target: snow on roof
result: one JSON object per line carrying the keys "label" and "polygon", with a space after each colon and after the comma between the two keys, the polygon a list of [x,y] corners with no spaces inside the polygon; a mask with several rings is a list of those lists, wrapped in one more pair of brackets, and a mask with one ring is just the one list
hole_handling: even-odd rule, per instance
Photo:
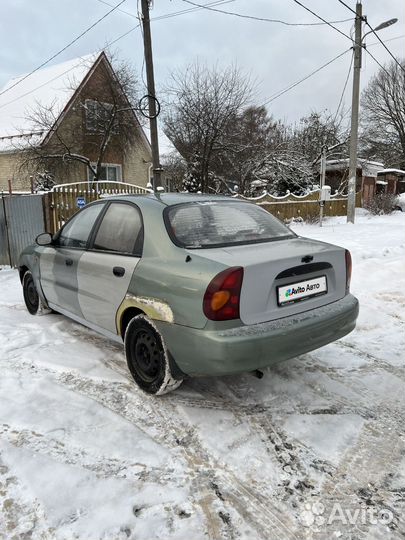
{"label": "snow on roof", "polygon": [[35,147],[39,145],[42,141],[46,133],[42,131],[35,132],[22,134],[6,137],[0,137],[0,153],[8,153],[18,151],[25,148],[30,147]]}
{"label": "snow on roof", "polygon": [[[364,158],[358,158],[357,163],[357,167],[362,169],[362,175],[369,177],[376,177],[378,173],[384,166],[382,162],[371,161]],[[349,168],[349,159],[345,158],[340,159],[330,160],[326,160],[326,171],[340,170]]]}
{"label": "snow on roof", "polygon": [[[91,54],[86,56],[71,60],[39,70],[31,75],[14,87],[0,96],[0,151],[12,146],[14,141],[8,137],[32,134],[36,130],[27,116],[40,104],[46,107],[52,106],[58,116],[63,110],[79,85],[90,70],[100,54]],[[22,75],[11,80],[2,88],[1,92],[11,87],[25,76]]]}
{"label": "snow on roof", "polygon": [[405,175],[405,171],[403,170],[392,168],[388,168],[386,169],[380,170],[378,173],[378,175],[390,174],[391,173],[401,175]]}
{"label": "snow on roof", "polygon": [[[341,165],[344,166],[348,166],[349,164],[349,159],[347,158],[343,158],[341,159],[327,160],[326,163],[327,166],[337,166]],[[372,161],[368,160],[364,158],[358,158],[358,166],[362,166],[366,164],[372,165],[378,167],[384,167],[384,164],[380,162]]]}

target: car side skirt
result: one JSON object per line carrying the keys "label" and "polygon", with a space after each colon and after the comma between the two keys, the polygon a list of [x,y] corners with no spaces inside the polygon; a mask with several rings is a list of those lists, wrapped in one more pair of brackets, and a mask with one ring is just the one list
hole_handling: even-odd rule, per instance
{"label": "car side skirt", "polygon": [[93,330],[103,335],[109,339],[121,344],[122,346],[123,342],[121,336],[114,333],[86,320],[86,319],[82,318],[77,315],[73,314],[57,305],[48,302],[48,306],[53,310]]}

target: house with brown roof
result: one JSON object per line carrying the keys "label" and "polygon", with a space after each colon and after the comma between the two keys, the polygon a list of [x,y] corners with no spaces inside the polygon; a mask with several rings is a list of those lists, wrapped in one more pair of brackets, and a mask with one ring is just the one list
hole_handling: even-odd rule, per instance
{"label": "house with brown roof", "polygon": [[405,192],[405,171],[400,169],[391,168],[387,168],[379,171],[377,176],[376,187],[376,193],[385,193],[395,195],[399,195]]}
{"label": "house with brown roof", "polygon": [[[369,160],[364,158],[358,158],[356,170],[356,192],[361,191],[362,195],[363,204],[372,199],[375,193],[375,188],[378,174],[384,167],[383,163]],[[345,158],[340,159],[326,160],[326,173],[325,184],[330,185],[333,193],[338,192],[346,193],[347,189],[347,185],[349,173],[349,159]]]}
{"label": "house with brown roof", "polygon": [[145,134],[127,95],[122,81],[114,70],[105,53],[79,58],[39,70],[28,76],[24,75],[8,82],[0,92],[0,192],[7,189],[10,180],[13,191],[30,191],[32,179],[39,173],[49,171],[57,183],[65,183],[94,180],[95,174],[98,180],[121,181],[143,186],[149,182],[152,161],[150,144]]}

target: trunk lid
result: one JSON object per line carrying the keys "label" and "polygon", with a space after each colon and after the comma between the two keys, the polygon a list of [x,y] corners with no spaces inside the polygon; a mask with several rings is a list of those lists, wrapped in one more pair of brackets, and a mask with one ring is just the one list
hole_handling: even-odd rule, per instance
{"label": "trunk lid", "polygon": [[[243,324],[256,324],[292,315],[331,303],[344,297],[346,293],[346,275],[345,250],[340,247],[305,238],[297,237],[295,238],[264,243],[198,250],[198,255],[229,266],[243,266],[244,272],[240,303],[240,316]],[[296,302],[285,296],[290,284],[293,288],[293,297],[301,299]],[[308,292],[300,292],[294,296],[297,291],[307,290],[309,286]],[[326,283],[327,292],[322,290]],[[190,250],[190,254],[195,254],[195,250]],[[281,299],[280,304],[279,286]]]}

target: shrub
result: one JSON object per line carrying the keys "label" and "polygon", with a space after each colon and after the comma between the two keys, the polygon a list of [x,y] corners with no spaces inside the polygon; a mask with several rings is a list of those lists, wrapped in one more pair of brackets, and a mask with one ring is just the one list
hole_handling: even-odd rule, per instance
{"label": "shrub", "polygon": [[389,214],[393,212],[399,205],[399,201],[397,196],[393,194],[383,193],[379,193],[374,196],[364,207],[371,213],[375,215]]}

